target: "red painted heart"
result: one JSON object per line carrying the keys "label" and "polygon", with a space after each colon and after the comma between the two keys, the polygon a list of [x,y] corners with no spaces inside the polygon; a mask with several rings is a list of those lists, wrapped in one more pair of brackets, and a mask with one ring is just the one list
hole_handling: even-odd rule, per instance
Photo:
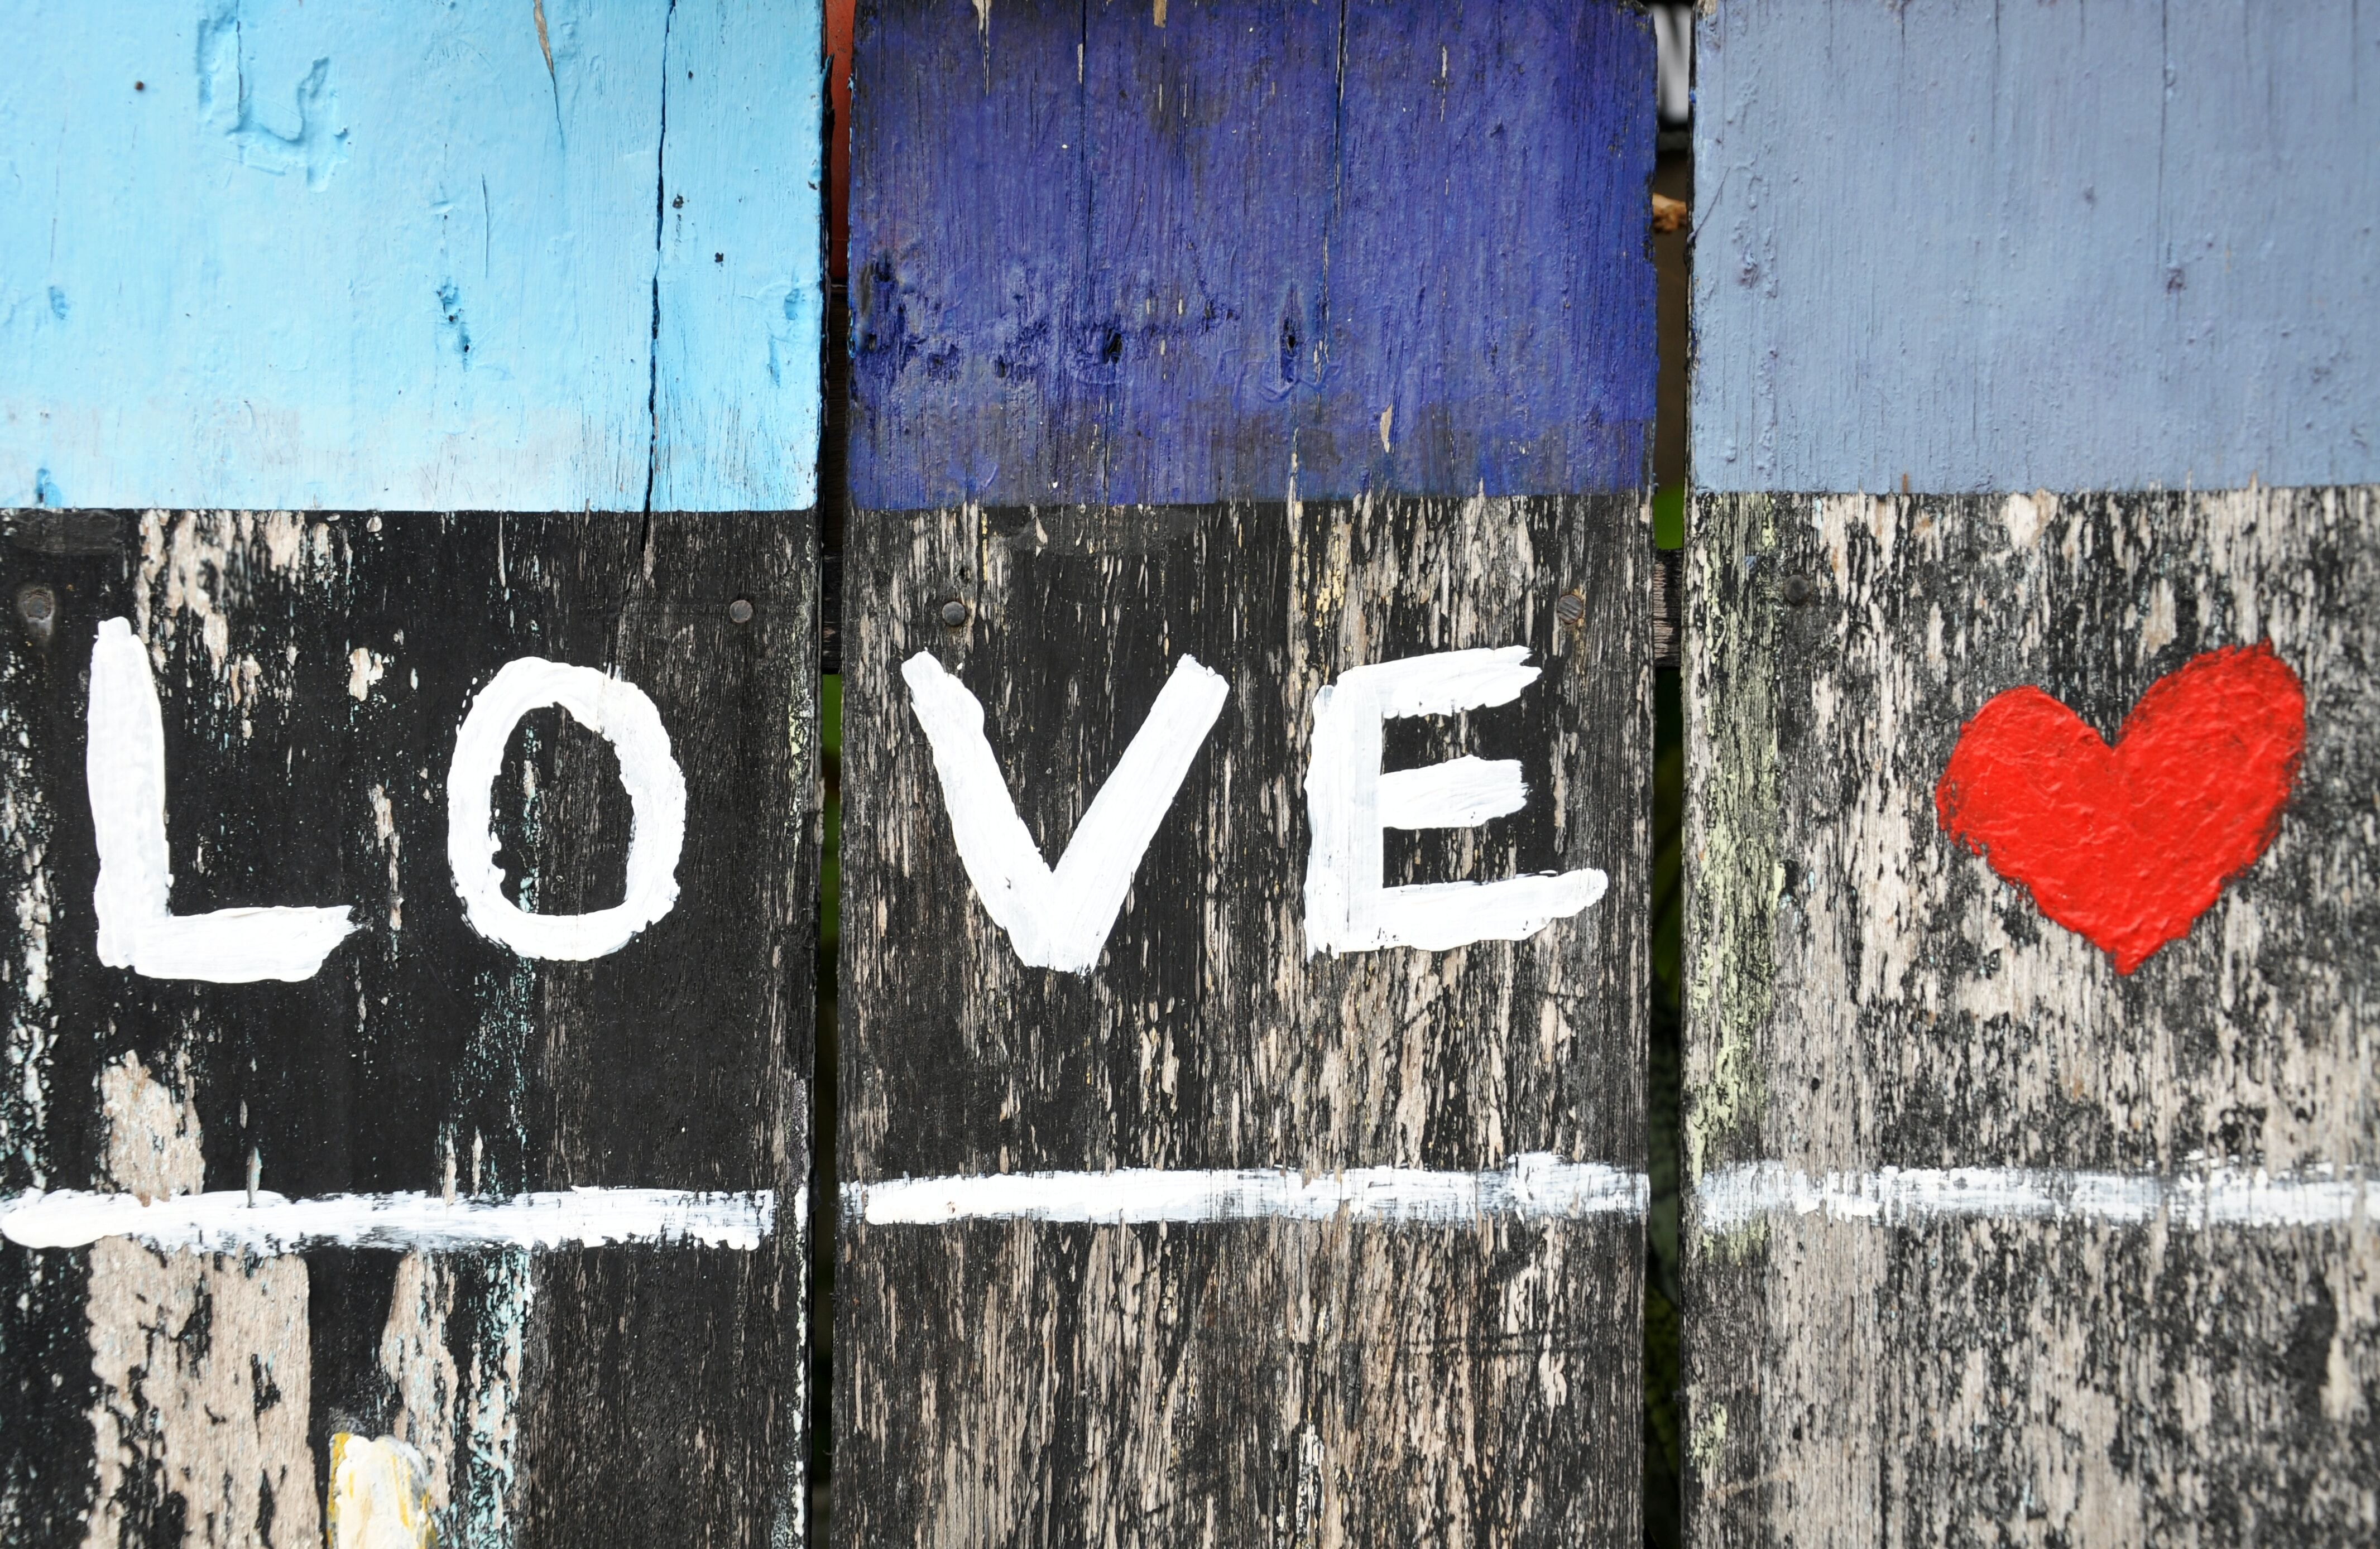
{"label": "red painted heart", "polygon": [[2044,914],[2109,952],[2119,974],[2130,974],[2163,945],[2186,934],[2228,882],[2255,862],[2274,840],[2300,766],[2304,739],[2304,696],[2299,678],[2267,643],[2201,654],[2150,687],[2129,715],[2112,748],[2067,707],[2035,686],[2009,690],[1990,699],[1965,726],[1936,791],[1942,830],[1985,859],[1995,872],[2027,889]]}

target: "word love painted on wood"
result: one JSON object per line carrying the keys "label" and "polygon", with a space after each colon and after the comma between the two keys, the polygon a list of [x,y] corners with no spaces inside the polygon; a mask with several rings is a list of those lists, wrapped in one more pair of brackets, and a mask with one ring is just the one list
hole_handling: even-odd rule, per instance
{"label": "word love painted on wood", "polygon": [[2013,689],[1995,696],[1965,725],[1936,792],[1941,829],[2031,895],[2044,914],[2108,952],[2119,974],[2130,975],[2161,947],[2185,935],[2229,881],[2258,861],[2275,839],[2305,749],[2305,696],[2297,673],[2265,644],[2201,654],[2149,688],[2128,717],[2112,746],[2070,708],[2035,686]]}
{"label": "word love painted on wood", "polygon": [[[657,708],[635,684],[585,667],[524,657],[507,663],[470,701],[448,764],[447,861],[468,923],[481,935],[528,957],[581,962],[617,951],[674,904],[686,812],[686,784]],[[1421,768],[1382,771],[1382,731],[1387,720],[1509,705],[1540,675],[1519,646],[1439,653],[1353,669],[1316,695],[1307,792],[1312,837],[1305,886],[1307,954],[1402,946],[1439,951],[1484,940],[1521,940],[1597,902],[1609,882],[1598,869],[1393,887],[1383,884],[1385,830],[1473,828],[1521,810],[1529,795],[1519,761],[1464,756]],[[984,906],[1026,964],[1087,974],[1096,964],[1149,841],[1230,696],[1222,676],[1185,654],[1052,868],[1019,817],[986,735],[981,703],[925,652],[903,667],[943,790],[956,847]],[[355,926],[347,906],[237,907],[183,916],[171,913],[163,719],[146,649],[122,617],[101,623],[91,660],[87,779],[101,867],[94,895],[100,961],[152,977],[231,983],[311,978]],[[612,744],[633,813],[624,902],[609,909],[563,915],[528,913],[505,897],[490,798],[510,733],[528,712],[555,706]]]}
{"label": "word love painted on wood", "polygon": [[[456,737],[448,770],[448,861],[468,923],[483,936],[530,958],[584,961],[616,951],[673,908],[686,824],[686,787],[657,708],[637,685],[589,668],[525,657],[511,660],[474,696]],[[188,916],[171,914],[163,719],[147,650],[124,617],[102,622],[91,658],[86,774],[100,866],[94,896],[100,961],[154,978],[231,983],[310,979],[355,927],[347,906],[232,907]],[[556,706],[612,744],[632,807],[625,902],[612,908],[569,915],[530,914],[505,897],[490,798],[513,730],[530,711]]]}
{"label": "word love painted on wood", "polygon": [[[1305,781],[1311,828],[1304,919],[1308,956],[1402,946],[1439,951],[1484,940],[1521,940],[1597,902],[1609,883],[1599,869],[1390,887],[1383,884],[1385,830],[1473,828],[1522,809],[1529,798],[1520,762],[1463,756],[1419,768],[1383,772],[1383,725],[1391,719],[1445,715],[1512,703],[1540,675],[1524,646],[1438,653],[1354,668],[1314,696],[1310,764]],[[1180,658],[1132,742],[1096,795],[1054,868],[1047,865],[1017,810],[985,732],[982,704],[926,651],[903,663],[915,713],[931,748],[957,850],[982,904],[1025,964],[1087,974],[1096,964],[1149,841],[1231,695],[1224,678],[1186,654]]]}

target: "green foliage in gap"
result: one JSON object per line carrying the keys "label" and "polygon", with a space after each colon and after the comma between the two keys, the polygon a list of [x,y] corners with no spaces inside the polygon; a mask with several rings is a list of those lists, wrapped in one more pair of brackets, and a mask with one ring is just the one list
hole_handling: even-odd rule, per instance
{"label": "green foliage in gap", "polygon": [[1683,543],[1685,514],[1685,494],[1682,485],[1668,485],[1656,491],[1653,504],[1655,542],[1658,549],[1672,551],[1681,549]]}

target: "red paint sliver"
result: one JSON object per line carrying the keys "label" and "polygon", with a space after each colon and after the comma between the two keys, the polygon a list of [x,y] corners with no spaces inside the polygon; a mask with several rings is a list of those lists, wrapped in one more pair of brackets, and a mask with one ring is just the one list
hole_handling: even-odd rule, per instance
{"label": "red paint sliver", "polygon": [[2120,974],[2131,974],[2163,945],[2186,934],[2230,880],[2256,861],[2275,839],[2299,769],[2304,744],[2304,694],[2298,676],[2265,643],[2202,654],[2152,685],[2127,718],[2112,747],[2070,708],[2035,686],[1996,695],[1966,724],[1936,790],[1937,816],[1943,830],[2030,893],[2044,914],[2107,951]]}

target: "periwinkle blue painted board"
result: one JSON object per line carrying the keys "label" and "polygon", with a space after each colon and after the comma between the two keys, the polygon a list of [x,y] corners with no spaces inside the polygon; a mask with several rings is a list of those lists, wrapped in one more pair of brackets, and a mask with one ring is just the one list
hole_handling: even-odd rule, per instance
{"label": "periwinkle blue painted board", "polygon": [[1645,17],[1615,6],[1444,5],[1405,0],[1170,5],[1160,28],[1145,0],[1082,6],[883,6],[860,17],[856,131],[869,151],[852,200],[855,505],[907,510],[957,502],[1188,502],[1259,498],[1302,495],[1572,493],[1633,489],[1643,478],[1657,369],[1644,183],[1652,167],[1654,45]]}
{"label": "periwinkle blue painted board", "polygon": [[814,504],[821,250],[820,9],[815,0],[742,8],[720,1],[552,0],[536,6],[266,3],[72,5],[61,0],[4,0],[11,58],[0,129],[0,504],[431,509],[799,509]]}
{"label": "periwinkle blue painted board", "polygon": [[1704,490],[1868,490],[1974,491],[2347,483],[2380,478],[2380,18],[2353,0],[2172,0],[2168,5],[1987,0],[1723,0],[1698,29],[1693,478]]}

